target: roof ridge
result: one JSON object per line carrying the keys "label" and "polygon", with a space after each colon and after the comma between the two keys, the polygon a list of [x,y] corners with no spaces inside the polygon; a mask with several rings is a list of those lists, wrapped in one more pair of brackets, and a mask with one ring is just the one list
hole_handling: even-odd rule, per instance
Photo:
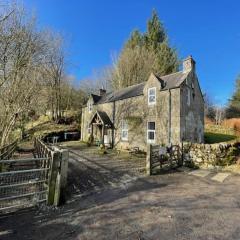
{"label": "roof ridge", "polygon": [[92,95],[100,97],[101,96],[93,93],[89,93]]}
{"label": "roof ridge", "polygon": [[146,81],[139,83],[129,86],[126,87],[119,90],[121,90],[126,89],[132,87],[145,83]]}
{"label": "roof ridge", "polygon": [[159,78],[164,77],[170,76],[175,74],[182,73],[182,71],[178,71],[178,72],[173,73],[162,76],[159,76]]}
{"label": "roof ridge", "polygon": [[114,93],[122,91],[132,87],[135,87],[142,84],[144,84],[148,81],[144,81],[144,82],[139,83],[126,87],[125,87],[121,89],[115,90],[109,93]]}

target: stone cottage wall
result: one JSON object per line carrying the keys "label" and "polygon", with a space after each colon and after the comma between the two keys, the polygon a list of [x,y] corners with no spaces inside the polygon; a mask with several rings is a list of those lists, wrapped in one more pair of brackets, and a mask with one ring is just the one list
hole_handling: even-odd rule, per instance
{"label": "stone cottage wall", "polygon": [[194,73],[190,73],[188,77],[186,82],[181,86],[181,137],[183,141],[187,141],[197,143],[204,143],[204,104],[202,95],[197,78],[197,77]]}

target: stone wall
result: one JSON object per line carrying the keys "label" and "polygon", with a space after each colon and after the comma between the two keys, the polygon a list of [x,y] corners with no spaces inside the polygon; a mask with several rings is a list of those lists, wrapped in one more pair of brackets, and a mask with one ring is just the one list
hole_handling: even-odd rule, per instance
{"label": "stone wall", "polygon": [[222,166],[232,164],[236,159],[236,157],[239,153],[239,149],[240,143],[238,142],[231,142],[233,143],[229,143],[207,144],[198,144],[184,143],[183,146],[183,151],[184,161],[188,162],[192,162],[196,165],[206,164],[207,165],[216,166],[218,165]]}
{"label": "stone wall", "polygon": [[182,84],[181,89],[181,138],[185,141],[199,143],[204,143],[204,104],[202,95],[198,80],[196,74],[193,72],[191,72],[188,77],[186,81]]}

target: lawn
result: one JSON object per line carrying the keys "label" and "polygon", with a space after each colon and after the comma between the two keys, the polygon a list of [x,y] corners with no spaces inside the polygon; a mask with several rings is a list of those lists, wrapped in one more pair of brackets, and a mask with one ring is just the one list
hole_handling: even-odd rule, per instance
{"label": "lawn", "polygon": [[204,139],[205,137],[205,143],[212,144],[216,143],[232,141],[232,140],[236,140],[237,138],[237,136],[233,135],[225,134],[210,132],[205,132]]}

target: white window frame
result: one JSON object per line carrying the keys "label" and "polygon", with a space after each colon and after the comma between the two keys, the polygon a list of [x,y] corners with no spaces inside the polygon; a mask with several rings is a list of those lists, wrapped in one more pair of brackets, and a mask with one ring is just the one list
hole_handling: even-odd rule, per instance
{"label": "white window frame", "polygon": [[[156,87],[151,87],[153,88],[149,88],[148,91],[148,105],[155,105],[156,103]],[[155,101],[153,102],[150,101],[150,97],[153,96],[155,97]],[[151,89],[152,90],[154,90],[154,94],[150,94]]]}
{"label": "white window frame", "polygon": [[191,102],[191,93],[189,88],[187,88],[187,105],[190,106]]}
{"label": "white window frame", "polygon": [[[156,139],[156,122],[154,121],[151,121],[147,122],[147,141],[149,143],[155,143]],[[155,129],[153,130],[148,128],[149,127],[149,123],[152,123],[150,122],[154,122],[155,126]],[[154,134],[154,139],[149,139],[149,132],[153,132]]]}
{"label": "white window frame", "polygon": [[88,104],[88,112],[91,113],[92,111],[93,105],[91,101],[89,101]]}
{"label": "white window frame", "polygon": [[[124,141],[128,141],[128,124],[127,120],[122,120],[121,123],[121,140]],[[124,134],[122,133],[126,133],[126,135]]]}

